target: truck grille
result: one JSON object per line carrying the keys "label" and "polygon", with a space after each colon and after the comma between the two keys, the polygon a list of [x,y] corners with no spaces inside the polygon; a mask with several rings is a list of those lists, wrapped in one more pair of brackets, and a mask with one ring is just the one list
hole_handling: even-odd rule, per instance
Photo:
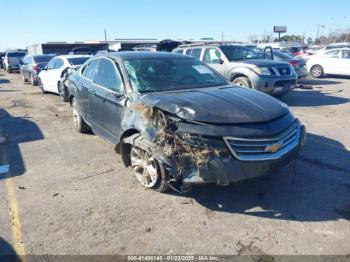
{"label": "truck grille", "polygon": [[291,75],[291,68],[288,66],[289,67],[285,66],[283,67],[277,67],[277,70],[280,75],[283,76]]}
{"label": "truck grille", "polygon": [[300,134],[300,126],[297,122],[278,135],[274,137],[266,138],[244,138],[228,137],[224,137],[225,142],[231,152],[238,160],[247,161],[258,161],[278,159],[290,151],[294,148],[299,144]]}

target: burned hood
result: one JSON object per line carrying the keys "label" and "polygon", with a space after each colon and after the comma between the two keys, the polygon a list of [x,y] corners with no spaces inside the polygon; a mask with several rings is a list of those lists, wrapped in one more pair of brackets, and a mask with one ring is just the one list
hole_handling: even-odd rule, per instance
{"label": "burned hood", "polygon": [[185,120],[205,123],[220,124],[233,124],[252,123],[267,122],[283,116],[289,113],[288,109],[284,106],[276,99],[260,92],[238,87],[224,86],[225,87],[206,88],[172,92],[161,92],[145,94],[141,98],[142,102],[146,105],[158,108]]}

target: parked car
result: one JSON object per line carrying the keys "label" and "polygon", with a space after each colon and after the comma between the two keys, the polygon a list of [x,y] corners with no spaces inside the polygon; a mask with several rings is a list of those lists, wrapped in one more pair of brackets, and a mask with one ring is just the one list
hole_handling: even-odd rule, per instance
{"label": "parked car", "polygon": [[339,49],[332,49],[323,53],[316,55],[310,57],[307,62],[307,68],[312,76],[316,78],[320,78],[327,74],[334,75],[350,75],[350,48],[343,48]]}
{"label": "parked car", "polygon": [[264,175],[275,171],[297,157],[305,142],[305,129],[289,110],[287,105],[272,97],[263,93],[232,85],[218,73],[198,60],[191,57],[172,53],[152,52],[121,52],[93,58],[71,75],[69,85],[74,124],[78,132],[85,132],[91,128],[93,132],[115,145],[116,151],[121,153],[124,164],[131,167],[137,179],[143,186],[163,192],[169,187],[179,191],[187,189],[191,184],[216,183],[220,185]]}
{"label": "parked car", "polygon": [[4,68],[3,61],[4,63],[4,58],[6,53],[4,52],[0,52],[0,69],[3,69]]}
{"label": "parked car", "polygon": [[45,68],[39,73],[38,78],[38,84],[43,93],[49,92],[56,93],[62,95],[64,87],[62,83],[61,78],[63,78],[66,72],[67,74],[68,68],[73,68],[79,66],[84,63],[92,56],[88,55],[60,55],[62,56],[57,56],[51,59]]}
{"label": "parked car", "polygon": [[288,52],[292,54],[292,55],[296,57],[296,56],[300,56],[304,54],[304,52],[303,48],[299,47],[291,47],[289,48],[283,48],[283,50]]}
{"label": "parked car", "polygon": [[25,52],[19,51],[11,51],[7,52],[4,58],[3,65],[4,65],[4,69],[10,73],[13,71],[19,70],[20,62],[21,59],[25,56]]}
{"label": "parked car", "polygon": [[26,55],[20,62],[20,72],[22,76],[23,82],[29,82],[29,80],[32,85],[37,85],[38,83],[38,76],[41,70],[45,68],[48,63],[55,55]]}
{"label": "parked car", "polygon": [[175,52],[192,56],[204,62],[223,75],[228,80],[234,84],[243,87],[255,89],[274,96],[280,96],[287,93],[296,87],[296,82],[297,76],[293,68],[290,64],[283,62],[279,62],[266,59],[262,59],[262,55],[245,46],[221,44],[213,45],[183,45],[173,51]]}
{"label": "parked car", "polygon": [[305,60],[301,58],[295,57],[287,53],[279,51],[274,50],[273,53],[273,60],[278,61],[286,62],[293,66],[298,78],[305,78],[308,74],[307,67],[306,69],[306,64]]}

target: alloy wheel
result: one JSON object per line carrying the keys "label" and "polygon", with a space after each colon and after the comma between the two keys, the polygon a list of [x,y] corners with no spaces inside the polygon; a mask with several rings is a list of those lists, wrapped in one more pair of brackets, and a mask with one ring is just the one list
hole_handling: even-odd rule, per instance
{"label": "alloy wheel", "polygon": [[158,171],[157,164],[156,160],[148,153],[144,150],[136,147],[132,147],[131,150],[130,156],[131,164],[134,173],[137,179],[144,187],[151,188],[155,186],[159,180],[160,176]]}

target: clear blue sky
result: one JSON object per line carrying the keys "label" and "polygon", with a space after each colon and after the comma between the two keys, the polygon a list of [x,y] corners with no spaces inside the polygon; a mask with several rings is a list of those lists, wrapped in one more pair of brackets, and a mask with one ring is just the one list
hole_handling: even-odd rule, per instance
{"label": "clear blue sky", "polygon": [[33,0],[27,1],[11,0],[1,0],[0,9],[0,50],[7,48],[21,48],[27,45],[49,41],[65,41],[104,40],[103,29],[107,28],[108,39],[121,38],[165,38],[180,39],[211,37],[220,40],[222,31],[226,40],[247,40],[249,36],[255,34],[260,38],[264,32],[271,32],[274,25],[287,25],[289,34],[301,34],[305,32],[306,36],[315,37],[318,23],[326,25],[325,33],[329,34],[329,30],[350,28],[350,0],[342,0],[325,1],[317,0],[291,0],[287,1],[275,0],[256,1],[252,0],[218,0],[214,1],[206,0],[113,0],[74,0]]}

